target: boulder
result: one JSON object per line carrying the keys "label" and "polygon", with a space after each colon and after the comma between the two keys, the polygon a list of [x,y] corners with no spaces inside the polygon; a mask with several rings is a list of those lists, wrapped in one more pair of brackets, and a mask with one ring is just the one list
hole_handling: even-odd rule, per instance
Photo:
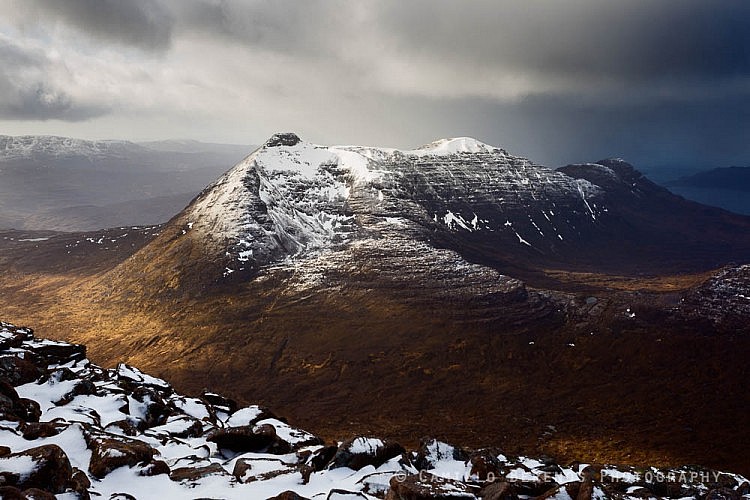
{"label": "boulder", "polygon": [[440,460],[452,460],[466,462],[469,458],[469,454],[461,449],[440,441],[434,438],[423,438],[420,443],[414,465],[420,470],[425,470],[432,469]]}
{"label": "boulder", "polygon": [[37,366],[27,359],[14,355],[5,355],[0,357],[0,379],[3,379],[13,386],[17,386],[35,381],[43,374]]}
{"label": "boulder", "polygon": [[169,475],[171,480],[177,482],[185,481],[192,482],[208,476],[217,475],[229,475],[227,471],[217,463],[213,463],[209,465],[200,467],[183,467],[172,470]]}
{"label": "boulder", "polygon": [[484,500],[513,500],[519,498],[512,484],[505,482],[494,482],[486,485],[482,488],[480,497]]}
{"label": "boulder", "polygon": [[20,397],[16,405],[16,415],[18,415],[21,420],[28,422],[38,422],[42,415],[40,404],[33,400]]}
{"label": "boulder", "polygon": [[72,389],[58,400],[53,403],[57,406],[61,406],[70,403],[76,396],[83,395],[92,395],[97,393],[96,387],[92,381],[85,379],[76,382]]}
{"label": "boulder", "polygon": [[28,500],[56,500],[56,496],[49,492],[41,489],[35,488],[29,488],[23,491],[24,497]]}
{"label": "boulder", "polygon": [[61,365],[86,359],[86,347],[82,345],[46,340],[41,340],[28,347],[43,363],[50,365]]}
{"label": "boulder", "polygon": [[291,446],[279,439],[273,426],[269,425],[263,425],[256,427],[252,426],[230,427],[214,431],[207,436],[207,440],[215,443],[219,448],[237,452],[272,452],[278,454],[283,454],[291,452]]}
{"label": "boulder", "polygon": [[[592,499],[594,492],[594,486],[596,481],[593,476],[595,474],[585,474],[585,470],[583,476],[583,481],[581,482],[576,500],[588,500]],[[599,474],[601,470],[600,468]]]}
{"label": "boulder", "polygon": [[270,460],[267,458],[239,458],[235,463],[232,475],[241,483],[247,483],[266,480],[286,474],[300,472],[303,477],[303,484],[307,484],[304,478],[306,472],[304,466],[301,467],[293,464],[286,463],[281,460]]}
{"label": "boulder", "polygon": [[104,429],[105,431],[110,432],[117,434],[123,434],[126,436],[136,436],[139,432],[135,425],[129,420],[124,419],[109,423]]}
{"label": "boulder", "polygon": [[70,424],[63,422],[33,422],[27,423],[21,426],[23,439],[32,440],[54,436],[58,434],[67,428]]}
{"label": "boulder", "polygon": [[167,396],[171,395],[174,391],[170,384],[159,378],[147,374],[132,366],[120,362],[115,369],[115,375],[119,385],[129,391],[133,391],[140,387],[147,387]]}
{"label": "boulder", "polygon": [[63,493],[67,487],[72,477],[72,467],[66,454],[59,446],[51,444],[25,450],[20,452],[0,457],[0,485],[14,486],[20,489],[37,488],[49,491],[53,493]]}
{"label": "boulder", "polygon": [[151,461],[155,453],[154,449],[147,444],[141,441],[129,438],[99,437],[93,437],[89,436],[88,441],[89,448],[92,450],[92,454],[89,465],[89,470],[91,474],[100,479],[106,476],[110,472],[115,469],[122,466],[134,466],[141,463],[147,463]]}
{"label": "boulder", "polygon": [[366,466],[371,465],[377,468],[390,459],[405,453],[405,449],[400,444],[390,441],[366,437],[357,437],[344,442],[340,445],[332,461],[331,468],[347,467],[355,470],[359,470]]}
{"label": "boulder", "polygon": [[477,451],[479,452],[472,453],[469,460],[471,465],[470,476],[481,481],[493,481],[501,476],[501,464],[497,457],[497,455],[488,451]]}
{"label": "boulder", "polygon": [[573,482],[554,487],[542,495],[536,497],[537,500],[557,499],[566,498],[575,499],[579,498],[579,494],[581,493],[581,482]]}
{"label": "boulder", "polygon": [[215,409],[231,415],[238,410],[238,403],[232,399],[214,393],[204,392],[201,397],[205,402],[214,407]]}
{"label": "boulder", "polygon": [[70,488],[79,493],[86,491],[91,487],[91,482],[86,473],[78,469],[74,468],[70,484]]}
{"label": "boulder", "polygon": [[391,488],[386,497],[386,500],[467,500],[467,498],[476,498],[477,491],[473,488],[461,482],[436,476],[426,472],[419,472],[421,473],[407,476],[395,476],[391,479],[390,484]]}
{"label": "boulder", "polygon": [[711,490],[705,496],[704,500],[739,500],[742,496],[735,490],[726,487],[724,488],[719,488]]}
{"label": "boulder", "polygon": [[338,446],[327,446],[321,448],[313,453],[307,460],[306,463],[315,471],[322,471],[330,464],[338,451]]}
{"label": "boulder", "polygon": [[17,331],[11,331],[3,330],[0,334],[0,351],[5,351],[11,348],[18,348],[22,346],[23,341],[27,339],[27,335],[25,333]]}
{"label": "boulder", "polygon": [[147,477],[159,475],[164,474],[170,474],[170,469],[167,463],[161,460],[154,460],[139,471],[139,475]]}
{"label": "boulder", "polygon": [[131,396],[137,401],[145,405],[145,414],[143,417],[146,427],[152,427],[164,424],[169,416],[173,413],[173,409],[166,404],[158,391],[150,387],[145,386],[141,386],[136,388],[132,391]]}
{"label": "boulder", "polygon": [[329,492],[325,500],[359,500],[363,499],[367,500],[369,498],[362,493],[358,492],[353,492],[341,489],[334,489]]}
{"label": "boulder", "polygon": [[11,486],[0,486],[0,497],[4,500],[26,500],[26,497],[23,492],[19,489],[15,487]]}
{"label": "boulder", "polygon": [[244,483],[247,472],[252,471],[252,461],[244,458],[239,458],[235,463],[234,468],[232,474],[239,482]]}
{"label": "boulder", "polygon": [[265,500],[309,500],[308,498],[300,496],[300,495],[292,491],[285,491],[274,497],[270,497]]}
{"label": "boulder", "polygon": [[[167,424],[169,429],[169,435],[174,438],[179,438],[181,439],[193,437],[198,437],[203,435],[204,426],[201,421],[187,416],[181,416],[172,420],[168,420]],[[176,427],[182,424],[182,428]]]}

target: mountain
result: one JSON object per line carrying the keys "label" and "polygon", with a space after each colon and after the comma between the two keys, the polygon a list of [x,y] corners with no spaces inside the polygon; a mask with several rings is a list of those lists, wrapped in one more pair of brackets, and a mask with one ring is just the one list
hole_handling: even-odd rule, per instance
{"label": "mountain", "polygon": [[467,450],[432,438],[423,439],[418,449],[409,452],[396,442],[369,436],[354,436],[340,443],[326,443],[320,437],[295,427],[263,406],[239,407],[235,401],[208,391],[195,398],[177,393],[169,383],[123,363],[107,370],[87,360],[85,346],[36,338],[32,330],[0,322],[0,414],[4,422],[0,432],[3,448],[0,457],[0,494],[5,498],[54,498],[55,494],[73,498],[105,497],[114,498],[193,498],[197,497],[290,499],[418,498],[423,500],[453,498],[516,498],[534,496],[569,498],[619,498],[627,492],[658,499],[679,495],[686,499],[738,497],[750,491],[750,482],[741,475],[692,466],[665,469],[599,464],[558,465],[548,457],[507,456],[498,449]]}
{"label": "mountain", "polygon": [[750,167],[730,167],[728,168],[719,168],[694,174],[665,182],[665,186],[674,193],[684,197],[707,205],[719,207],[740,214],[750,215],[750,198],[746,195],[750,189]]}
{"label": "mountain", "polygon": [[59,230],[87,230],[124,225],[151,224],[165,222],[186,204],[209,182],[226,169],[226,165],[234,163],[245,155],[244,147],[221,145],[194,143],[180,147],[156,143],[149,147],[125,141],[92,141],[50,136],[0,136],[0,208],[3,214],[0,220],[0,228]]}
{"label": "mountain", "polygon": [[750,191],[750,167],[729,167],[727,168],[718,168],[683,177],[667,183],[668,186],[681,186],[703,188],[723,189],[743,191]]}
{"label": "mountain", "polygon": [[[163,281],[194,283],[244,281],[263,267],[290,259],[307,263],[324,254],[327,267],[347,267],[355,253],[375,252],[380,255],[390,248],[399,269],[398,255],[408,250],[425,261],[458,258],[527,279],[528,272],[544,266],[569,270],[632,273],[674,272],[716,268],[728,262],[742,260],[750,246],[750,220],[686,201],[655,185],[621,159],[569,166],[554,171],[469,138],[444,140],[410,151],[355,147],[319,147],[302,141],[293,134],[278,134],[206,189],[165,228],[158,242],[139,256],[140,260],[170,271]],[[193,277],[191,268],[196,268],[201,276]],[[308,267],[296,265],[300,273]]]}
{"label": "mountain", "polygon": [[650,182],[625,161],[613,159],[549,169],[470,138],[446,139],[413,150],[313,145],[292,134],[278,134],[206,188],[182,211],[159,228],[127,228],[63,235],[5,233],[0,241],[0,288],[5,316],[17,323],[35,324],[56,337],[88,344],[92,359],[105,365],[123,361],[170,380],[181,391],[197,394],[209,386],[243,402],[268,404],[327,439],[343,439],[352,434],[376,434],[414,446],[425,433],[473,447],[501,444],[508,453],[543,453],[559,459],[665,465],[693,462],[748,472],[747,443],[748,310],[741,307],[750,245],[750,219],[687,201]]}

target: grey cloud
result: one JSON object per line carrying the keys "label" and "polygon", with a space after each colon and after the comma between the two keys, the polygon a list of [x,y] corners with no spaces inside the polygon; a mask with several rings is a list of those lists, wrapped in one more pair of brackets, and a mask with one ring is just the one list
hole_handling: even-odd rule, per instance
{"label": "grey cloud", "polygon": [[105,114],[109,111],[100,106],[77,102],[64,90],[56,87],[46,76],[49,62],[43,54],[26,50],[0,39],[0,67],[4,68],[0,74],[0,119],[9,120],[42,120],[57,119],[67,121],[79,121]]}
{"label": "grey cloud", "polygon": [[249,46],[292,55],[311,57],[318,56],[325,57],[335,52],[335,44],[346,43],[346,36],[351,33],[347,26],[352,21],[351,12],[356,9],[353,2],[342,0],[271,0],[223,0],[217,1],[195,0],[170,0],[169,5],[185,35],[197,32],[220,37]]}
{"label": "grey cloud", "polygon": [[34,13],[43,19],[63,23],[94,38],[150,50],[166,50],[170,45],[171,41],[173,20],[168,12],[158,0],[25,0],[25,9]]}

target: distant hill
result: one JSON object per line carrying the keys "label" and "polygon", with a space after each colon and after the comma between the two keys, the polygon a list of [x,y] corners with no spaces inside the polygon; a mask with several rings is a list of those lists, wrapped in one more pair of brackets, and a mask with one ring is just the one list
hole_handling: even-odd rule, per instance
{"label": "distant hill", "polygon": [[73,230],[83,231],[116,226],[151,224],[165,222],[184,207],[203,187],[245,156],[253,147],[203,143],[195,141],[162,141],[138,144],[126,141],[94,141],[52,136],[0,136],[0,228],[12,228],[28,230]]}
{"label": "distant hill", "polygon": [[750,197],[748,193],[750,189],[750,167],[727,167],[704,171],[681,177],[675,180],[666,181],[661,183],[674,193],[689,199],[706,205],[718,207],[736,213],[750,215]]}
{"label": "distant hill", "polygon": [[667,186],[678,186],[693,187],[705,189],[726,189],[742,191],[750,191],[750,167],[734,167],[718,168],[679,178],[679,179],[666,183]]}

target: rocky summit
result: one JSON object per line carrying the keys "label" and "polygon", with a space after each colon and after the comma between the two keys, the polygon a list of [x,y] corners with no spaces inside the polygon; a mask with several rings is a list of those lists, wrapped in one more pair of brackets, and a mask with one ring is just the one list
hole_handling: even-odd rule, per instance
{"label": "rocky summit", "polygon": [[507,456],[499,449],[466,450],[431,438],[423,439],[418,449],[409,451],[392,441],[370,436],[355,436],[343,442],[327,443],[259,406],[238,407],[236,402],[212,392],[193,397],[177,394],[169,383],[125,364],[106,370],[88,361],[85,346],[35,338],[32,330],[0,322],[0,495],[4,498],[127,498],[388,499],[473,499],[554,498],[558,499],[655,498],[735,499],[750,498],[750,483],[740,475],[693,466],[670,469],[603,464],[557,464],[548,457]]}

